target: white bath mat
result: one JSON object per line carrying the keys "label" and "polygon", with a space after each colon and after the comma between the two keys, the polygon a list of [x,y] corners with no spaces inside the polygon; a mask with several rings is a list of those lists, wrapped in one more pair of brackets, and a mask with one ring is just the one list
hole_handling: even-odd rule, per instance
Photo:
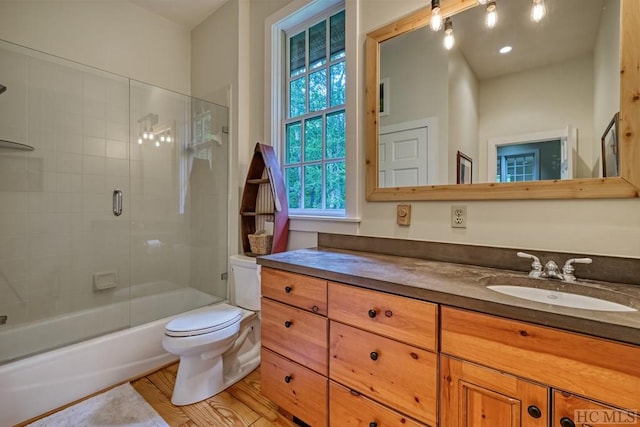
{"label": "white bath mat", "polygon": [[130,384],[126,383],[101,394],[97,395],[28,425],[27,427],[70,427],[74,426],[91,427],[121,426],[144,427],[169,427],[158,414]]}

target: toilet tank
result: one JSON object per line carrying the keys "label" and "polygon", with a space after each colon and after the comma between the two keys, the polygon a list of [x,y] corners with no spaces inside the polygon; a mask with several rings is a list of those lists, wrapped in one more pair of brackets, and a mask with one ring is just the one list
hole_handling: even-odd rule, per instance
{"label": "toilet tank", "polygon": [[229,257],[234,281],[235,301],[237,306],[254,311],[260,311],[260,266],[257,265],[255,258],[242,255],[233,255]]}

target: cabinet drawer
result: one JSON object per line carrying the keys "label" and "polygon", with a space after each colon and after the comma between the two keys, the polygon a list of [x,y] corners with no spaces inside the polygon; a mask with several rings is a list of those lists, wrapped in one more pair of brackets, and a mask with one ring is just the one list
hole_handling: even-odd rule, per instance
{"label": "cabinet drawer", "polygon": [[311,277],[263,267],[261,270],[261,286],[262,296],[301,308],[305,310],[324,315],[327,315],[327,281]]}
{"label": "cabinet drawer", "polygon": [[610,341],[555,329],[449,307],[441,307],[441,352],[488,366],[561,389],[569,391],[631,410],[640,409],[640,347]]}
{"label": "cabinet drawer", "polygon": [[424,425],[416,422],[399,413],[385,407],[359,394],[332,381],[329,381],[329,398],[330,426],[351,426],[355,427],[375,425],[381,427],[424,427]]}
{"label": "cabinet drawer", "polygon": [[330,378],[375,400],[388,405],[422,422],[436,426],[437,378],[437,358],[436,354],[393,340],[348,326],[331,320],[330,325]]}
{"label": "cabinet drawer", "polygon": [[328,289],[329,301],[328,313],[331,319],[335,320],[426,349],[435,351],[437,339],[437,305],[422,301],[335,283],[329,283]]}
{"label": "cabinet drawer", "polygon": [[262,298],[262,345],[323,375],[327,376],[328,323],[326,318],[289,306]]}
{"label": "cabinet drawer", "polygon": [[572,425],[567,421],[570,420],[577,427],[607,427],[613,424],[634,427],[640,426],[640,416],[633,413],[620,410],[620,409],[608,406],[564,392],[559,391],[555,391],[553,397],[553,427],[560,427],[564,425]]}
{"label": "cabinet drawer", "polygon": [[313,427],[320,426],[327,427],[328,380],[324,377],[278,355],[263,347],[261,354],[261,390],[262,394],[283,409]]}

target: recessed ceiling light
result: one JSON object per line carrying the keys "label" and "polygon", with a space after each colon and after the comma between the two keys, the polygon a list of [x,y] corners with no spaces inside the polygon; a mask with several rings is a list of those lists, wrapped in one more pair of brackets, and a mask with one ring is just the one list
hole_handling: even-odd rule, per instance
{"label": "recessed ceiling light", "polygon": [[509,53],[512,49],[512,47],[510,46],[505,46],[499,49],[499,53],[504,54]]}

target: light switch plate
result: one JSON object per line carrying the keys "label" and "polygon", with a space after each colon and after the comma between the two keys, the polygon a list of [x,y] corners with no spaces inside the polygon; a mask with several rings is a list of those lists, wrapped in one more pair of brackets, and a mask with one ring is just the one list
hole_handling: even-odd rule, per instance
{"label": "light switch plate", "polygon": [[409,226],[411,222],[411,204],[402,204],[397,206],[397,225]]}

